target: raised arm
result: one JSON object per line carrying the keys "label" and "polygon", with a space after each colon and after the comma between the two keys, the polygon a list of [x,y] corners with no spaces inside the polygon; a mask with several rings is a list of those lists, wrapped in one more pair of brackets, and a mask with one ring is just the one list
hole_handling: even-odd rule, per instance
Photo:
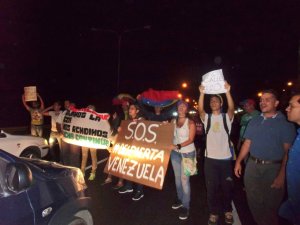
{"label": "raised arm", "polygon": [[25,96],[23,93],[22,98],[22,102],[27,111],[30,111],[30,107],[25,100]]}
{"label": "raised arm", "polygon": [[51,106],[50,106],[43,110],[42,113],[44,116],[50,116],[49,113],[50,110],[53,109],[53,105]]}
{"label": "raised arm", "polygon": [[202,85],[200,85],[199,88],[200,93],[198,105],[199,115],[202,121],[206,120],[205,119],[205,115],[206,113],[204,109],[204,86]]}
{"label": "raised arm", "polygon": [[233,119],[234,115],[234,103],[230,92],[231,86],[230,87],[229,83],[225,82],[225,89],[227,90],[226,95],[228,107],[227,113],[231,121]]}
{"label": "raised arm", "polygon": [[41,104],[40,109],[43,110],[44,110],[45,106],[44,107],[44,102],[42,98],[38,93],[37,95],[39,99]]}

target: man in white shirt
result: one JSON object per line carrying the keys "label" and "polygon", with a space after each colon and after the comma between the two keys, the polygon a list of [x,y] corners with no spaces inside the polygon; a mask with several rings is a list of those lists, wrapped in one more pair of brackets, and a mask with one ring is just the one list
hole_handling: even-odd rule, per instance
{"label": "man in white shirt", "polygon": [[[226,81],[225,83],[226,95],[228,108],[227,113],[221,113],[223,102],[221,95],[212,95],[210,98],[210,104],[211,114],[207,114],[204,109],[204,86],[200,85],[199,110],[200,117],[205,127],[207,137],[206,146],[204,171],[206,183],[208,205],[210,214],[208,222],[209,225],[217,225],[220,212],[225,214],[225,224],[233,224],[232,206],[231,205],[233,189],[233,183],[232,164],[233,152],[231,152],[229,144],[229,136],[234,115],[234,103],[230,93],[230,86]],[[221,189],[223,198],[219,200],[219,193],[220,191],[219,186]]]}

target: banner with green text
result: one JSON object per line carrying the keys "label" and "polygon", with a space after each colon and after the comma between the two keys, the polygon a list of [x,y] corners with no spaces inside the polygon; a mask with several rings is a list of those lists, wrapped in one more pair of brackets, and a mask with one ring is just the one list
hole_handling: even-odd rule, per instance
{"label": "banner with green text", "polygon": [[110,135],[110,125],[108,121],[110,115],[106,113],[98,113],[92,110],[87,108],[81,109],[72,108],[69,110],[67,110],[64,116],[62,125],[63,135],[63,141],[64,141],[70,144],[78,145],[84,147],[94,148],[99,149],[107,149],[110,145],[109,137]]}

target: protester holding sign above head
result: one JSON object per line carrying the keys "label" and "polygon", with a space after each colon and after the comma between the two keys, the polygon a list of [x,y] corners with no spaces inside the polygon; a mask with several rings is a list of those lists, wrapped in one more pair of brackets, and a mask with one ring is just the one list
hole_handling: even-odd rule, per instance
{"label": "protester holding sign above head", "polygon": [[[87,162],[88,157],[88,153],[90,150],[90,153],[92,161],[92,170],[88,179],[89,180],[94,180],[96,175],[97,165],[97,149],[93,148],[83,147],[81,147],[82,151],[81,172],[82,171],[84,175],[85,174],[85,170]],[[87,109],[94,111],[96,110],[94,105],[91,105],[87,106]]]}
{"label": "protester holding sign above head", "polygon": [[39,100],[40,101],[34,101],[32,102],[32,106],[29,106],[25,99],[25,95],[23,93],[22,97],[22,101],[25,108],[30,112],[31,118],[31,135],[34,136],[42,137],[43,135],[43,124],[44,122],[42,113],[44,109],[44,102],[40,95],[38,93],[37,96]]}
{"label": "protester holding sign above head", "polygon": [[194,139],[196,131],[196,127],[194,121],[190,120],[187,116],[188,110],[188,104],[184,101],[180,100],[177,104],[178,118],[172,121],[175,125],[173,145],[173,150],[171,154],[171,161],[174,172],[177,194],[177,199],[172,206],[173,209],[181,209],[179,215],[179,219],[183,220],[187,219],[189,215],[190,201],[191,192],[190,183],[190,176],[196,174],[196,151],[194,143]]}
{"label": "protester holding sign above head", "polygon": [[[131,104],[129,107],[129,120],[136,121],[141,120],[145,119],[144,118],[140,116],[140,110],[138,105],[136,104]],[[136,190],[132,198],[132,200],[137,201],[144,197],[143,186],[144,185],[139,184],[135,184],[137,185]],[[131,181],[126,181],[126,183],[119,191],[120,194],[130,193],[133,192],[132,183]]]}
{"label": "protester holding sign above head", "polygon": [[[226,96],[228,108],[227,113],[222,113],[223,98],[219,95],[212,95],[210,98],[210,108],[212,112],[211,114],[206,114],[204,107],[204,95],[206,92],[206,86],[200,85],[199,89],[200,93],[199,102],[199,114],[201,119],[204,124],[207,137],[206,146],[204,170],[206,183],[208,206],[210,214],[208,224],[210,225],[214,225],[218,224],[219,212],[225,213],[225,223],[229,224],[233,224],[232,205],[231,205],[233,193],[232,159],[234,154],[231,150],[229,136],[234,116],[234,103],[230,93],[230,86],[226,81],[224,84],[224,89],[226,92]],[[223,199],[218,199],[219,193],[219,185],[223,193]]]}

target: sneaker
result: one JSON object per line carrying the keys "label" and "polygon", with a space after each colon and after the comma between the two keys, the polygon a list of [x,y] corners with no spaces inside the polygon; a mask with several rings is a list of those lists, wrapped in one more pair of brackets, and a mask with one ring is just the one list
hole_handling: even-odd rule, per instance
{"label": "sneaker", "polygon": [[125,186],[123,186],[123,188],[122,186],[118,192],[121,194],[129,193],[133,192],[133,189]]}
{"label": "sneaker", "polygon": [[95,178],[95,173],[92,172],[92,174],[91,172],[89,177],[88,180],[93,181]]}
{"label": "sneaker", "polygon": [[226,212],[225,215],[225,223],[228,224],[233,224],[234,220],[233,221],[233,216],[232,212]]}
{"label": "sneaker", "polygon": [[111,187],[115,190],[117,190],[121,188],[122,186],[123,188],[123,183],[118,182],[115,186]]}
{"label": "sneaker", "polygon": [[176,200],[176,202],[172,205],[172,209],[178,209],[182,207],[183,206],[180,200]]}
{"label": "sneaker", "polygon": [[218,215],[216,215],[210,214],[208,222],[208,225],[217,225],[218,223]]}
{"label": "sneaker", "polygon": [[179,219],[182,220],[184,220],[188,219],[189,214],[189,210],[186,208],[182,207],[181,211],[179,215]]}
{"label": "sneaker", "polygon": [[100,185],[103,185],[108,184],[112,182],[112,179],[108,177],[109,178],[104,179],[106,180]]}
{"label": "sneaker", "polygon": [[133,201],[137,201],[144,197],[144,193],[141,191],[136,191],[136,192],[132,198]]}

